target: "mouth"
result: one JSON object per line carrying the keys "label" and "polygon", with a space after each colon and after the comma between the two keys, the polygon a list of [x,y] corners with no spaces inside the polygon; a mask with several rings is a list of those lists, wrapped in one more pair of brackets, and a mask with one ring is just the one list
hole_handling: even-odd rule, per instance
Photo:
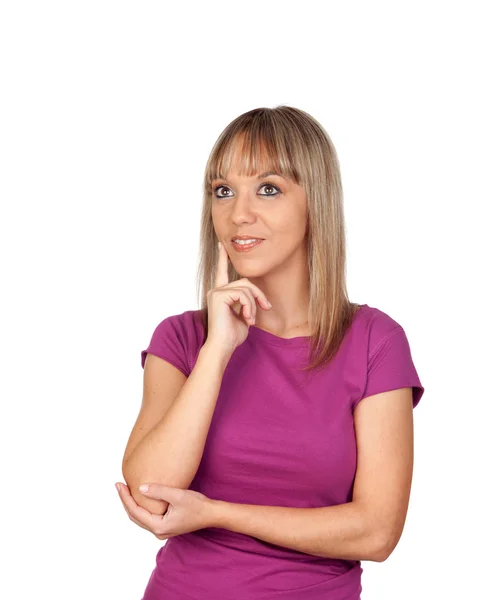
{"label": "mouth", "polygon": [[248,243],[246,243],[242,241],[232,240],[232,246],[236,252],[245,252],[249,250],[251,250],[259,246],[265,240],[261,239],[257,239],[252,242]]}

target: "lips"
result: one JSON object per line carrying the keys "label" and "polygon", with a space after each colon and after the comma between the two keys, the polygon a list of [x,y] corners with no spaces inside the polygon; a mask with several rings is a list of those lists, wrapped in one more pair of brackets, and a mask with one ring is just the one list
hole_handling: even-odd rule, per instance
{"label": "lips", "polygon": [[[236,243],[233,239],[232,244],[233,248],[238,252],[245,252],[253,249],[260,245],[264,240],[258,238],[257,240],[249,244],[240,244]],[[254,238],[250,238],[248,239],[252,239]]]}

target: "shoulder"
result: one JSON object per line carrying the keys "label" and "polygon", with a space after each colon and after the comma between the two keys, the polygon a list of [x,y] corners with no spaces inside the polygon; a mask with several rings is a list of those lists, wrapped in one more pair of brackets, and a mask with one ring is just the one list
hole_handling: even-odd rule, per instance
{"label": "shoulder", "polygon": [[187,310],[180,313],[170,315],[164,318],[162,322],[167,321],[170,326],[177,331],[187,337],[195,337],[199,335],[203,332],[200,316],[201,310]]}
{"label": "shoulder", "polygon": [[383,344],[388,337],[404,331],[401,324],[392,316],[386,312],[376,307],[364,304],[360,308],[355,316],[356,328],[359,334],[359,338],[364,343],[365,341],[369,355],[373,354],[379,345]]}
{"label": "shoulder", "polygon": [[144,365],[147,352],[164,358],[176,357],[176,364],[181,364],[181,370],[187,375],[190,373],[197,358],[200,349],[204,342],[204,330],[201,322],[200,315],[201,311],[197,310],[187,310],[180,313],[173,314],[165,317],[156,325],[152,334],[149,346],[141,352],[141,357],[142,367]]}
{"label": "shoulder", "polygon": [[167,328],[173,334],[189,353],[193,356],[204,343],[204,330],[201,321],[201,310],[187,310],[180,313],[170,315],[163,319],[158,326],[158,328]]}
{"label": "shoulder", "polygon": [[356,314],[355,327],[352,336],[351,355],[360,374],[360,386],[363,390],[361,396],[353,403],[353,408],[362,397],[402,387],[413,386],[413,407],[417,405],[424,391],[418,376],[413,360],[410,345],[405,331],[400,322],[386,312],[378,308],[367,305],[363,305],[361,310]]}

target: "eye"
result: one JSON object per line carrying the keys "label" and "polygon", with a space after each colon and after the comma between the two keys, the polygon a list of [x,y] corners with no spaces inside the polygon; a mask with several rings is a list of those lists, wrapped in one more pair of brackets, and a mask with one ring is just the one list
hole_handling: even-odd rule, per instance
{"label": "eye", "polygon": [[[264,188],[262,187],[272,188],[276,190],[276,193],[270,194],[259,194],[262,196],[269,197],[273,197],[281,193],[281,190],[274,184],[266,182],[261,185],[259,189]],[[223,188],[228,189],[229,189],[226,185],[221,185],[214,188],[213,192],[216,198],[227,198],[232,196],[222,195],[224,194],[218,195],[218,191]]]}
{"label": "eye", "polygon": [[279,194],[280,192],[279,188],[275,185],[271,183],[265,183],[261,185],[260,188],[261,189],[262,187],[273,188],[276,190],[276,193],[272,194],[263,194],[261,195],[271,196],[275,196]]}
{"label": "eye", "polygon": [[222,185],[221,185],[214,188],[213,192],[216,198],[225,197],[230,197],[228,196],[223,196],[225,195],[218,196],[217,193],[221,188],[226,188],[226,186]]}

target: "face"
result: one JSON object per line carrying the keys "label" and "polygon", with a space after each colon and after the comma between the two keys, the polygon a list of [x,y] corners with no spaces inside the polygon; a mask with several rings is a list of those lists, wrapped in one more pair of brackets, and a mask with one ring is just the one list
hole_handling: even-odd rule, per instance
{"label": "face", "polygon": [[[239,176],[239,154],[234,159],[229,173],[225,173],[225,179],[217,179],[212,182],[212,216],[214,228],[218,238],[224,245],[235,269],[243,277],[260,277],[275,272],[286,272],[290,269],[299,268],[307,258],[306,234],[307,226],[307,200],[305,190],[291,180],[276,174],[245,176]],[[262,238],[263,242],[246,252],[239,252],[232,243],[232,238],[236,235],[246,235],[252,238]]]}

